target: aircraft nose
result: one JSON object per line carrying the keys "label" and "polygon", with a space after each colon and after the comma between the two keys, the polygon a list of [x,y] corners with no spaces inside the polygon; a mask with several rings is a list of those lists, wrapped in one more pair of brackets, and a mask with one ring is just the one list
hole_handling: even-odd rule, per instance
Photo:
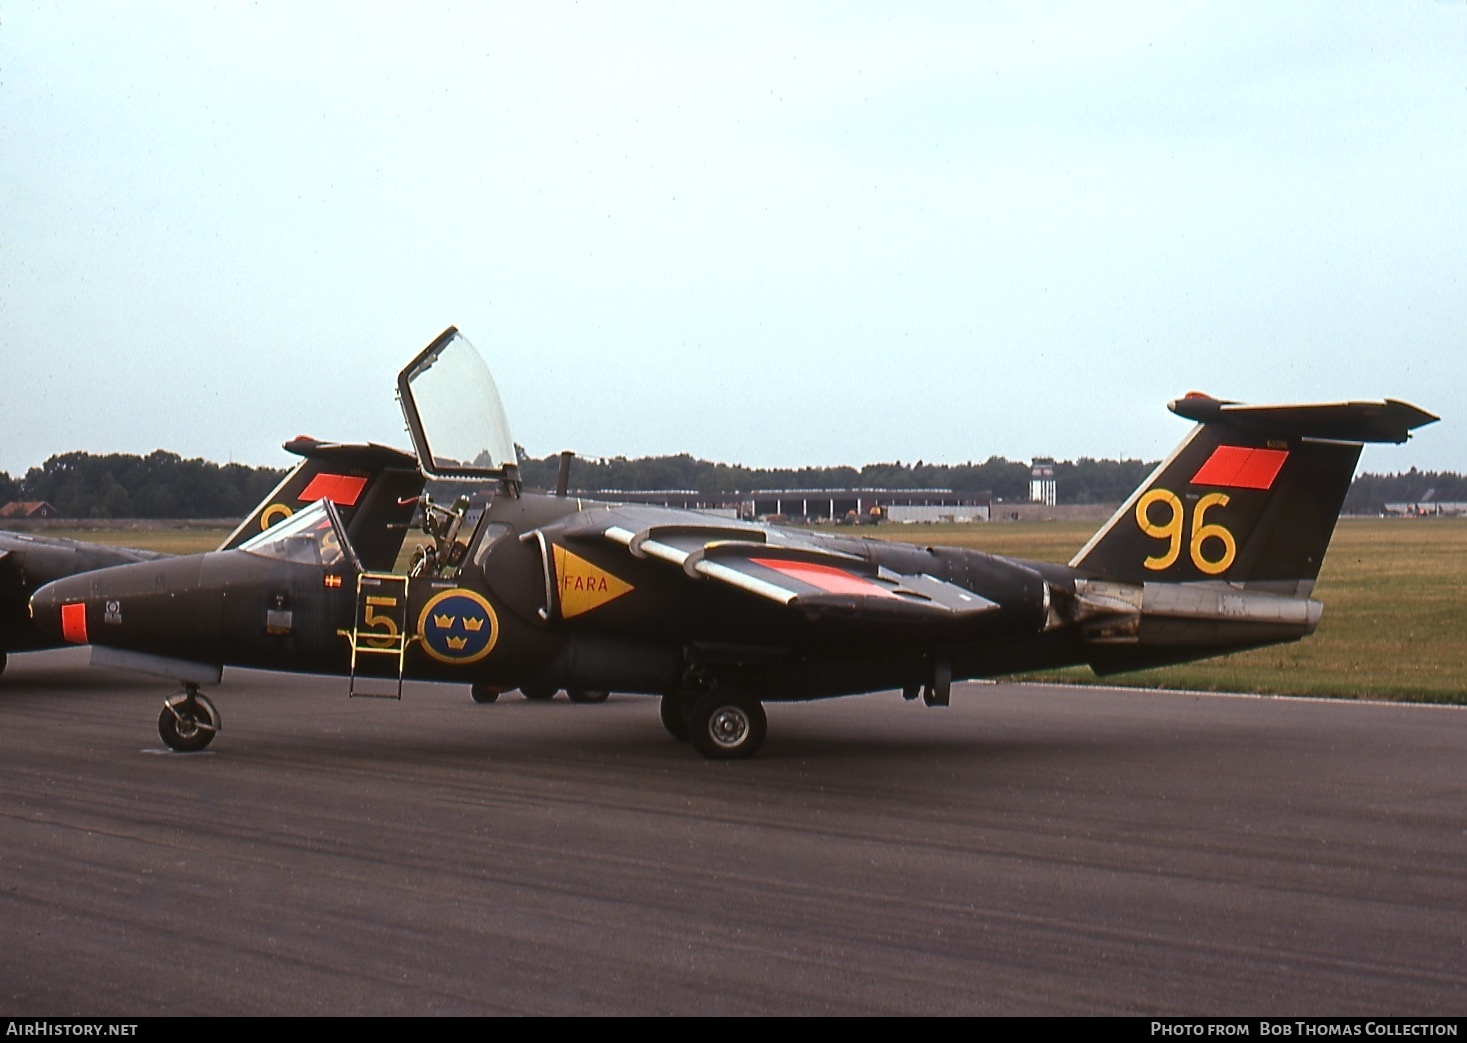
{"label": "aircraft nose", "polygon": [[63,578],[44,585],[33,594],[30,601],[30,613],[38,629],[50,636],[71,643],[90,644],[87,597],[91,593],[89,579],[84,575]]}
{"label": "aircraft nose", "polygon": [[211,659],[217,652],[221,612],[230,603],[230,584],[218,575],[205,575],[206,563],[219,556],[208,554],[169,558],[118,565],[57,580],[38,589],[31,598],[31,614],[37,629],[60,641],[177,658]]}

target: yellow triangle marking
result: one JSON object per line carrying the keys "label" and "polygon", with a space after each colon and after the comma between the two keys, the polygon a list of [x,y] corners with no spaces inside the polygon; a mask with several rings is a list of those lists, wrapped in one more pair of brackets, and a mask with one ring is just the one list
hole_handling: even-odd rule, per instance
{"label": "yellow triangle marking", "polygon": [[561,617],[567,619],[593,610],[634,589],[632,585],[558,545],[553,545]]}

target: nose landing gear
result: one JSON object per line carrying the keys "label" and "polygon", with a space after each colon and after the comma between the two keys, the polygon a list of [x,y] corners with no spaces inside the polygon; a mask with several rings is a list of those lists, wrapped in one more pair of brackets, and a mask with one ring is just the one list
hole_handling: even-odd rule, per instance
{"label": "nose landing gear", "polygon": [[197,684],[186,683],[184,690],[166,701],[158,723],[159,734],[166,745],[177,752],[197,752],[208,746],[217,733],[221,725],[220,715],[210,700],[200,693]]}

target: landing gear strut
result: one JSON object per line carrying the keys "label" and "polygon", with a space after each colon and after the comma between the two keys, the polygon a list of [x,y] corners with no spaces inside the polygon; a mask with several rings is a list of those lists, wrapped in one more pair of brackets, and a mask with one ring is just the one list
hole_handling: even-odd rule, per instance
{"label": "landing gear strut", "polygon": [[196,684],[186,682],[184,690],[166,701],[158,723],[159,736],[172,749],[179,752],[196,752],[208,746],[220,728],[221,720],[216,708],[199,690]]}

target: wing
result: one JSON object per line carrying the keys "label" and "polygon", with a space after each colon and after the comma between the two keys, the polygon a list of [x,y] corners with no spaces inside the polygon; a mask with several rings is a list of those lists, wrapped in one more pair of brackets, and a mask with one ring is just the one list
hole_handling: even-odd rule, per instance
{"label": "wing", "polygon": [[813,615],[833,614],[910,622],[954,621],[993,611],[999,604],[973,592],[925,574],[903,575],[855,555],[822,546],[817,541],[785,536],[752,526],[736,526],[669,524],[655,525],[637,531],[612,523],[594,535],[625,546],[635,557],[656,559],[681,568],[690,579],[711,581]]}

